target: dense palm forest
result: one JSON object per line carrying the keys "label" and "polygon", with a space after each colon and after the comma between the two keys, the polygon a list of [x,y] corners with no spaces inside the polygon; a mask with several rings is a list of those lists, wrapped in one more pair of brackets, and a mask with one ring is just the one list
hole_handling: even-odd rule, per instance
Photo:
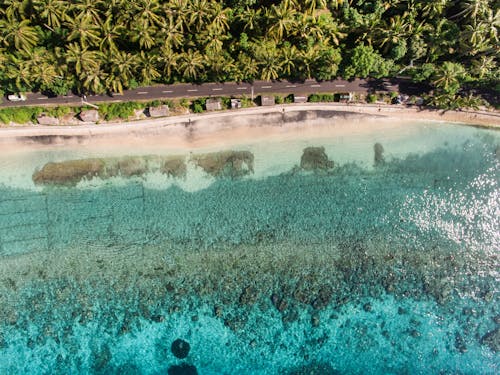
{"label": "dense palm forest", "polygon": [[256,79],[300,79],[313,78],[325,80],[337,77],[387,77],[404,74],[418,81],[429,81],[441,92],[453,96],[464,82],[487,85],[497,84],[499,76],[498,59],[499,46],[498,31],[500,20],[499,1],[473,0],[202,0],[0,0],[0,90],[5,92],[38,91],[61,94],[71,91],[102,93],[157,83],[222,81],[250,81]]}

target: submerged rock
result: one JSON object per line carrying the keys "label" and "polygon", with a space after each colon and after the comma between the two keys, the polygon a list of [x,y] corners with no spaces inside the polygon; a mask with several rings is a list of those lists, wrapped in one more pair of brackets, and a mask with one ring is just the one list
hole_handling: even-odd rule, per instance
{"label": "submerged rock", "polygon": [[383,157],[384,150],[383,146],[379,143],[375,143],[374,148],[374,162],[376,166],[379,165],[383,164],[385,162],[384,155]]}
{"label": "submerged rock", "polygon": [[497,326],[497,328],[487,333],[481,338],[480,343],[483,345],[487,345],[491,350],[495,352],[499,352],[500,350],[500,330]]}
{"label": "submerged rock", "polygon": [[169,176],[170,177],[178,178],[185,177],[187,172],[186,161],[185,163],[184,157],[171,157],[163,160],[162,164],[160,167],[160,172]]}
{"label": "submerged rock", "polygon": [[196,367],[192,365],[183,363],[184,364],[170,366],[167,371],[168,375],[197,375],[198,373]]}
{"label": "submerged rock", "polygon": [[461,353],[465,353],[467,351],[467,347],[464,339],[460,333],[456,331],[455,336],[455,340],[454,345],[457,350]]}
{"label": "submerged rock", "polygon": [[200,167],[207,173],[215,177],[227,177],[232,178],[245,176],[253,172],[254,155],[248,151],[223,151],[223,152],[195,155],[192,158],[196,166]]}
{"label": "submerged rock", "polygon": [[68,186],[74,186],[80,181],[85,178],[90,179],[94,177],[103,175],[105,164],[103,160],[99,159],[85,159],[81,160],[74,160],[54,163],[52,162],[45,164],[41,170],[35,172],[32,177],[35,184],[63,185]]}
{"label": "submerged rock", "polygon": [[186,358],[188,356],[190,349],[190,344],[187,342],[181,339],[177,339],[172,343],[171,347],[171,351],[174,355],[176,357],[180,359]]}
{"label": "submerged rock", "polygon": [[328,159],[328,157],[325,151],[324,147],[308,147],[303,150],[303,154],[301,158],[300,167],[304,170],[308,171],[321,170],[328,170],[334,168],[334,162]]}

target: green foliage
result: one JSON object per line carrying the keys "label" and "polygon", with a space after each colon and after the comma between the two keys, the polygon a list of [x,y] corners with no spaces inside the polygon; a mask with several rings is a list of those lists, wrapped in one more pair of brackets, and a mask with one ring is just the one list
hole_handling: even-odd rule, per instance
{"label": "green foliage", "polygon": [[389,76],[394,64],[392,60],[385,59],[369,45],[360,44],[353,49],[344,72],[344,77],[348,79],[355,77],[365,78],[369,76],[379,78]]}
{"label": "green foliage", "polygon": [[187,108],[186,109],[190,107],[190,101],[188,99],[184,98],[182,99],[181,99],[179,103],[181,107]]}
{"label": "green foliage", "polygon": [[277,95],[273,98],[275,98],[275,103],[278,104],[282,104],[284,103],[284,99],[283,96],[279,95]]}
{"label": "green foliage", "polygon": [[376,102],[378,98],[377,99],[377,95],[373,94],[369,94],[366,99],[368,103],[374,103]]}
{"label": "green foliage", "polygon": [[31,122],[35,122],[38,115],[42,113],[45,109],[38,107],[14,107],[8,108],[0,109],[0,121],[5,124],[9,124],[11,122],[19,124],[25,124]]}
{"label": "green foliage", "polygon": [[466,77],[466,73],[465,69],[461,64],[452,62],[446,61],[435,70],[433,76],[433,84],[441,91],[446,94],[454,95],[457,92],[461,85],[461,83]]}
{"label": "green foliage", "polygon": [[197,98],[191,102],[190,108],[192,112],[196,113],[200,113],[204,111],[207,99],[208,98]]}
{"label": "green foliage", "polygon": [[[170,1],[148,0],[76,2],[38,0],[34,1],[4,1],[6,11],[0,6],[0,86],[7,92],[38,90],[61,95],[71,90],[82,93],[93,92],[118,92],[151,83],[230,81],[291,78],[329,80],[340,74],[347,78],[392,76],[400,70],[396,65],[416,67],[414,79],[418,81],[434,82],[438,89],[447,93],[457,92],[456,83],[442,81],[444,62],[459,64],[472,73],[472,80],[498,80],[498,7],[495,1],[432,1],[382,0],[370,1],[316,1],[194,0]],[[458,78],[459,85],[464,82],[465,78]]]}
{"label": "green foliage", "polygon": [[119,103],[101,104],[99,107],[99,115],[107,121],[112,120],[119,118],[120,119],[127,119],[134,115],[134,111],[137,109],[144,108],[145,106],[144,104],[135,102],[125,102],[123,103]]}
{"label": "green foliage", "polygon": [[308,97],[308,102],[334,102],[335,100],[335,96],[332,94],[313,94]]}
{"label": "green foliage", "polygon": [[51,108],[46,108],[45,111],[49,116],[60,118],[70,113],[71,112],[71,108],[67,106],[57,106],[59,107]]}

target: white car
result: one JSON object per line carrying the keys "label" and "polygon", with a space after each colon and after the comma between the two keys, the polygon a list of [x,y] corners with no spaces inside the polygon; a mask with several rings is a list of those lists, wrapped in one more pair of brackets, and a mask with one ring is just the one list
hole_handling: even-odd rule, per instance
{"label": "white car", "polygon": [[19,94],[16,94],[8,95],[7,98],[9,101],[25,101],[27,99],[25,95],[23,94],[17,93]]}

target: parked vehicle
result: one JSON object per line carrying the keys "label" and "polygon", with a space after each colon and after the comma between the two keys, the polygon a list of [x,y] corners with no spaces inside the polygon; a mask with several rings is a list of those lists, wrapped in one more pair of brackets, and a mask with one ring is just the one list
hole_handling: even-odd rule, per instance
{"label": "parked vehicle", "polygon": [[27,99],[25,95],[24,94],[16,93],[17,94],[12,94],[7,96],[7,99],[10,101],[25,101]]}

